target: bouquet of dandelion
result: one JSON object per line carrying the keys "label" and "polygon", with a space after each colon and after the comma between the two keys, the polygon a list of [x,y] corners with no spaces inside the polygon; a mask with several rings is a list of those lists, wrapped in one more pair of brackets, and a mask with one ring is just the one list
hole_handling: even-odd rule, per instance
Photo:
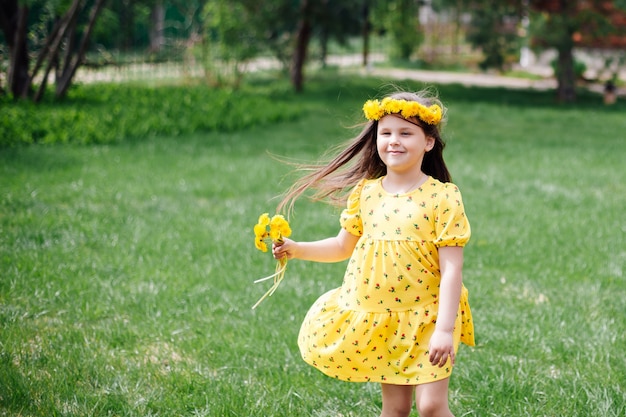
{"label": "bouquet of dandelion", "polygon": [[[258,222],[254,227],[255,243],[256,248],[263,252],[267,252],[268,248],[266,242],[268,238],[272,243],[277,242],[282,242],[282,237],[288,237],[292,234],[288,221],[281,215],[275,215],[270,219],[268,212],[260,215]],[[266,277],[258,279],[254,283],[262,282],[273,279],[273,285],[257,302],[251,309],[255,309],[264,299],[273,294],[280,284],[284,276],[287,264],[287,258],[282,258],[277,261],[275,273]]]}

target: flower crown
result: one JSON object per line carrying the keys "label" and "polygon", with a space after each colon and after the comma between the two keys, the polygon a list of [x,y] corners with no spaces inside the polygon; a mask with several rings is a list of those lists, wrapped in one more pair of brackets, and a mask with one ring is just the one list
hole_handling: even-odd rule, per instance
{"label": "flower crown", "polygon": [[400,114],[406,119],[412,117],[416,117],[428,124],[433,125],[438,125],[442,118],[442,109],[437,103],[430,106],[426,106],[415,101],[399,100],[388,97],[381,100],[370,100],[366,101],[363,107],[364,114],[367,119],[373,121],[378,121],[384,116],[390,114]]}

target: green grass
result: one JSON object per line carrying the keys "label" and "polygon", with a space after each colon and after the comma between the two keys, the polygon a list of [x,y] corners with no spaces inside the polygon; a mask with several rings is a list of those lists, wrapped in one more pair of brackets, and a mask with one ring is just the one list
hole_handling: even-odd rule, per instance
{"label": "green grass", "polygon": [[[27,146],[0,151],[0,416],[377,416],[381,399],[378,385],[344,383],[327,378],[301,361],[296,345],[297,330],[308,307],[323,292],[340,284],[345,264],[317,264],[293,261],[278,291],[253,312],[250,308],[268,287],[252,282],[274,269],[272,257],[254,250],[251,228],[262,211],[274,212],[275,197],[289,185],[289,168],[272,159],[267,152],[310,161],[352,133],[344,128],[355,120],[363,100],[377,94],[378,80],[313,80],[303,96],[284,95],[284,102],[297,101],[308,110],[298,119],[236,131],[154,137],[143,140],[97,145]],[[455,181],[461,187],[474,234],[466,252],[464,279],[470,293],[477,334],[476,348],[462,347],[451,383],[451,407],[457,416],[623,416],[626,412],[626,365],[623,354],[626,338],[625,230],[626,182],[623,107],[601,107],[599,97],[590,96],[587,103],[565,108],[553,105],[551,94],[442,86],[440,92],[449,109],[447,160]],[[295,239],[317,239],[337,232],[338,209],[301,200],[291,221]]]}

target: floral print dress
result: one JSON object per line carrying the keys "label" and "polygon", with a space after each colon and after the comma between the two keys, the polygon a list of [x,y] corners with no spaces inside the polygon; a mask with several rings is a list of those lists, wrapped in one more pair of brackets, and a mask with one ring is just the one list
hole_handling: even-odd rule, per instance
{"label": "floral print dress", "polygon": [[[382,186],[382,178],[361,181],[350,194],[346,208],[342,213],[340,221],[342,227],[360,238],[348,263],[342,286],[321,296],[309,310],[300,329],[298,344],[304,360],[329,376],[343,380],[357,382],[377,382],[402,385],[415,385],[447,378],[453,369],[450,361],[442,368],[430,364],[428,346],[437,318],[440,276],[438,246],[464,246],[470,238],[470,226],[465,214],[460,192],[454,184],[440,182],[430,176],[421,187],[404,194],[387,193]],[[453,335],[456,352],[460,341],[474,346],[474,333],[467,289],[463,287]]]}

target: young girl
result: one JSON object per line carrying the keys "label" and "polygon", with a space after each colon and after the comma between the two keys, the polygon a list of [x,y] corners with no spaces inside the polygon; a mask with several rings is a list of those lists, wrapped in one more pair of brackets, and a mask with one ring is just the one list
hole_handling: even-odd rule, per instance
{"label": "young girl", "polygon": [[297,341],[304,360],[327,375],[341,380],[359,382],[377,382],[382,384],[382,417],[408,416],[412,408],[413,392],[420,416],[452,416],[448,406],[448,384],[459,342],[474,345],[473,323],[466,290],[462,283],[463,247],[470,239],[470,228],[458,188],[450,182],[450,176],[442,156],[444,145],[439,132],[445,110],[439,100],[425,93],[404,93],[400,92],[383,99],[367,101],[363,108],[367,123],[361,133],[338,155],[326,165],[307,167],[311,172],[296,182],[278,206],[291,209],[296,199],[310,186],[318,191],[313,198],[330,197],[341,201],[344,190],[351,190],[340,218],[341,228],[337,236],[313,242],[297,242],[287,238],[273,246],[273,257],[335,263],[350,258],[341,287],[330,291],[320,297],[306,315]]}

